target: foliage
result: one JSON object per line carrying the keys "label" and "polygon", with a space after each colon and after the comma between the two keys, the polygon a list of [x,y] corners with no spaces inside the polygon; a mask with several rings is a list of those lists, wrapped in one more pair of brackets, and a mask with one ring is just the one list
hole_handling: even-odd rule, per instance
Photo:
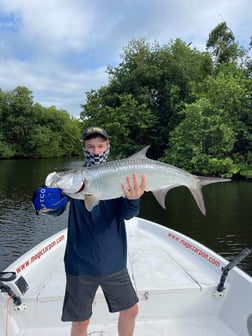
{"label": "foliage", "polygon": [[[132,112],[124,111],[129,117],[122,116],[120,108],[122,104],[121,97],[133,97],[136,102],[137,106],[145,107],[148,120],[152,120],[151,123],[147,123],[145,127],[130,135],[124,146],[126,153],[132,149],[131,141],[138,145],[152,143],[157,151],[157,156],[166,148],[169,137],[169,132],[181,121],[178,112],[183,102],[191,99],[190,93],[192,81],[202,81],[212,69],[212,64],[210,56],[205,53],[201,53],[194,49],[190,49],[188,45],[178,39],[177,40],[161,47],[156,43],[150,44],[143,40],[132,40],[125,49],[125,53],[122,57],[122,61],[118,67],[108,67],[108,71],[110,78],[109,85],[101,88],[94,92],[87,93],[87,103],[82,106],[83,110],[80,116],[84,123],[94,123],[94,121],[100,122],[110,130],[110,124],[114,122],[119,123],[115,128],[121,127],[131,129],[136,121],[132,122]],[[114,109],[114,117],[110,120],[108,110]],[[123,122],[120,118],[124,118]],[[145,122],[144,118],[141,122]]]}
{"label": "foliage", "polygon": [[226,22],[222,22],[215,27],[211,32],[207,41],[206,46],[212,53],[212,54],[215,59],[215,65],[220,64],[225,64],[236,61],[238,57],[242,50],[239,50],[238,43],[235,42],[235,37],[231,29],[227,26]]}
{"label": "foliage", "polygon": [[229,176],[240,175],[250,177],[251,167],[252,130],[251,109],[251,62],[249,56],[244,49],[240,48],[232,32],[224,21],[210,32],[206,46],[208,52],[200,52],[178,38],[161,47],[157,42],[151,44],[142,39],[130,41],[121,57],[121,63],[116,67],[108,67],[109,81],[108,85],[101,88],[87,93],[87,99],[80,116],[84,125],[98,124],[108,129],[111,136],[112,144],[116,155],[122,152],[126,155],[138,147],[148,144],[152,145],[150,155],[199,174],[221,175]]}
{"label": "foliage", "polygon": [[78,147],[80,135],[80,122],[70,117],[66,111],[58,111],[55,107],[45,108],[38,104],[33,104],[33,99],[32,92],[24,87],[18,87],[11,91],[6,92],[0,91],[0,153],[0,158],[30,158],[28,157],[39,158],[54,157],[68,155],[76,155],[80,153],[80,149]]}
{"label": "foliage", "polygon": [[169,149],[165,151],[165,155],[163,159],[169,161],[178,166],[182,166],[188,170],[204,174],[222,174],[233,169],[233,164],[232,159],[228,158],[227,154],[231,152],[235,141],[235,134],[228,113],[222,109],[218,109],[211,104],[209,100],[202,98],[196,102],[186,105],[185,109],[181,112],[185,117],[177,127],[172,131]]}
{"label": "foliage", "polygon": [[99,125],[105,127],[110,135],[110,140],[113,144],[112,149],[112,156],[117,157],[121,156],[123,152],[126,155],[135,151],[140,145],[144,145],[150,141],[150,138],[148,132],[154,122],[153,116],[150,110],[146,106],[146,104],[138,104],[131,94],[125,95],[119,95],[112,97],[118,101],[118,106],[113,108],[107,105],[104,106],[100,104],[101,100],[97,97],[97,93],[91,92],[88,96],[88,101],[86,105],[85,114],[86,121],[84,121],[84,127],[87,127],[91,125]]}
{"label": "foliage", "polygon": [[251,112],[250,91],[251,81],[243,76],[242,72],[230,66],[226,66],[214,79],[211,75],[203,82],[198,85],[197,92],[195,92],[195,102],[187,105],[185,109],[180,112],[184,117],[183,121],[173,130],[169,144],[169,148],[166,152],[164,159],[169,160],[175,164],[183,164],[189,171],[196,171],[203,174],[210,174],[225,175],[230,177],[238,173],[244,176],[248,176],[244,171],[244,166],[248,168],[252,164],[248,159],[251,153],[252,143],[251,124],[252,126]]}
{"label": "foliage", "polygon": [[12,91],[4,92],[0,89],[0,158],[21,157],[50,157],[68,155],[76,155],[80,153],[79,139],[83,128],[96,125],[107,129],[112,145],[112,157],[116,158],[129,155],[146,145],[151,145],[150,157],[163,160],[197,174],[210,175],[252,177],[252,102],[251,98],[252,86],[250,51],[252,47],[251,40],[248,51],[240,47],[234,35],[225,22],[221,22],[210,33],[206,45],[206,51],[200,51],[180,39],[171,40],[161,47],[158,42],[150,43],[143,39],[133,40],[124,48],[119,66],[107,66],[109,81],[107,85],[86,93],[86,99],[79,120],[70,117],[66,111],[58,110],[54,107],[47,108],[33,102],[32,92],[23,87],[18,87]]}

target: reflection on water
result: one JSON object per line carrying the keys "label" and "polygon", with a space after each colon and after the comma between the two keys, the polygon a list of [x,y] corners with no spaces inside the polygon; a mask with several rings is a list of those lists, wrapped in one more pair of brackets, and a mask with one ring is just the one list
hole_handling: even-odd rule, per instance
{"label": "reflection on water", "polygon": [[[214,184],[204,187],[203,192],[208,216],[202,216],[189,191],[183,187],[175,188],[167,194],[166,202],[167,210],[162,209],[150,192],[143,196],[140,216],[177,230],[201,242],[226,258],[230,260],[246,247],[252,247],[252,211],[251,202],[252,186],[251,182],[235,182]],[[30,200],[34,189],[43,184],[46,175],[55,170],[66,170],[78,168],[83,165],[83,161],[70,159],[61,159],[37,160],[20,160],[0,161],[0,271],[5,268],[18,257],[42,240],[54,233],[66,227],[67,211],[61,217],[36,216],[32,209]],[[240,267],[252,276],[252,256],[250,255],[241,263]]]}

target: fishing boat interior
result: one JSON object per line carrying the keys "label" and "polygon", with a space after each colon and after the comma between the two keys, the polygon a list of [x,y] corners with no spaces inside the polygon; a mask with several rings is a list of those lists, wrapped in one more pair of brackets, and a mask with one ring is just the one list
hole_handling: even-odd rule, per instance
{"label": "fishing boat interior", "polygon": [[[139,299],[139,314],[137,318],[134,336],[252,336],[252,278],[236,265],[251,252],[251,248],[247,248],[230,262],[200,243],[176,231],[147,220],[137,217],[127,221],[128,257],[128,262],[127,266]],[[63,257],[67,235],[67,231],[63,230],[45,240],[23,255],[0,274],[0,336],[53,336],[57,335],[70,336],[71,323],[61,322],[61,313],[65,287],[65,275]],[[109,314],[103,292],[99,289],[94,300],[92,316],[89,329],[89,336],[110,336],[117,335],[117,324],[118,314]]]}

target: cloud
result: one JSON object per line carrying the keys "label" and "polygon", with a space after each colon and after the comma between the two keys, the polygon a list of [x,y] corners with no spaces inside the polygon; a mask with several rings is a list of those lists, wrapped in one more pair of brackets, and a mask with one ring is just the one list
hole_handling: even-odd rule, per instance
{"label": "cloud", "polygon": [[192,46],[204,50],[209,33],[219,22],[226,21],[241,45],[248,47],[250,37],[252,4],[251,0],[215,0],[209,1],[193,0],[189,1],[179,0],[123,0],[119,1],[109,0],[95,0],[91,2],[86,0],[45,0],[40,2],[32,0],[0,0],[0,88],[4,90],[14,89],[17,85],[23,85],[33,92],[35,100],[45,106],[55,106],[66,110],[72,115],[78,117],[80,112],[80,104],[85,103],[85,92],[98,88],[107,83],[106,65],[117,65],[120,61],[120,55],[131,39],[144,38],[150,42],[157,41],[162,45],[178,37],[187,42],[192,42]]}
{"label": "cloud", "polygon": [[80,72],[73,72],[58,66],[58,68],[51,70],[47,68],[40,68],[42,64],[36,64],[36,65],[25,62],[19,62],[10,60],[5,62],[4,66],[0,65],[0,83],[4,83],[5,88],[9,90],[14,88],[19,85],[24,86],[33,92],[35,102],[40,102],[44,107],[56,106],[57,108],[67,110],[71,115],[78,116],[81,110],[80,105],[84,103],[85,99],[85,93],[91,89],[97,89],[107,81],[107,75],[104,68],[98,68],[92,71],[88,70]]}

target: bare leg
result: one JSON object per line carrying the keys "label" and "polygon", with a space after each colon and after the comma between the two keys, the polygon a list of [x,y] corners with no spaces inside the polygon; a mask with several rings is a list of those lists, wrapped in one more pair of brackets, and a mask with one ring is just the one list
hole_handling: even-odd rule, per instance
{"label": "bare leg", "polygon": [[126,310],[120,312],[118,323],[118,332],[119,336],[133,336],[135,324],[135,320],[138,313],[138,306],[137,304],[132,307]]}
{"label": "bare leg", "polygon": [[87,336],[87,329],[89,322],[89,320],[84,320],[86,321],[78,322],[72,322],[71,335],[72,336]]}

